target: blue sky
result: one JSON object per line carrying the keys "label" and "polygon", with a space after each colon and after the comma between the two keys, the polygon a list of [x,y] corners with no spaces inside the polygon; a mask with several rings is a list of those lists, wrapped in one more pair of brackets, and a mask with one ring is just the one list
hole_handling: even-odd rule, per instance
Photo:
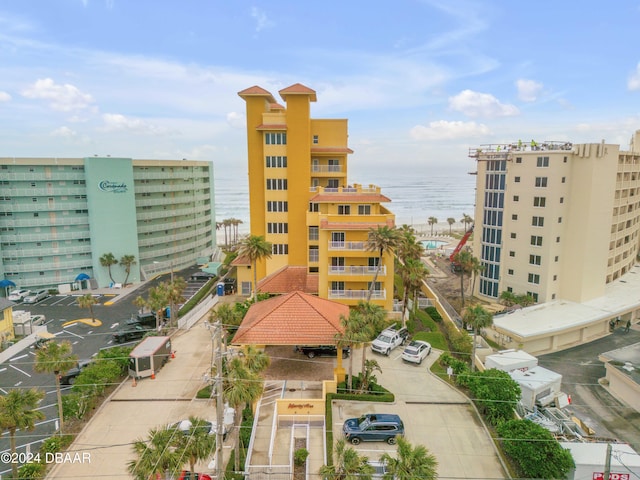
{"label": "blue sky", "polygon": [[483,143],[509,142],[524,139],[621,143],[626,149],[632,132],[640,127],[640,54],[637,27],[640,23],[640,1],[557,1],[455,0],[336,1],[100,0],[11,0],[0,3],[0,156],[72,157],[102,155],[150,158],[214,160],[218,170],[246,172],[244,104],[236,92],[257,84],[277,95],[277,91],[298,81],[317,91],[319,101],[312,106],[313,117],[349,118],[351,159],[361,169],[419,165],[441,169],[469,169],[468,148]]}

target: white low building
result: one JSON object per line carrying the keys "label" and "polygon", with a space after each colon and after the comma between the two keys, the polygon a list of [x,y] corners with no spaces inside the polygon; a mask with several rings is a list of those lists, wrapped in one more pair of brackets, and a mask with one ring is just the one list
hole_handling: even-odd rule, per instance
{"label": "white low building", "polygon": [[[604,480],[604,472],[608,455],[610,459],[609,480],[632,480],[640,477],[640,456],[628,444],[584,443],[560,442],[561,446],[570,451],[575,462],[575,469],[567,476],[567,480]],[[609,455],[607,451],[608,444],[612,446]]]}
{"label": "white low building", "polygon": [[494,368],[506,372],[511,372],[515,370],[526,371],[537,366],[538,364],[538,359],[526,352],[521,350],[507,349],[509,350],[503,350],[491,355],[488,355],[485,360],[485,368],[490,369]]}
{"label": "white low building", "polygon": [[521,389],[521,404],[528,409],[532,410],[537,406],[547,406],[552,404],[561,393],[561,387],[562,375],[539,366],[537,366],[526,371],[514,370],[510,373],[511,378],[518,383]]}

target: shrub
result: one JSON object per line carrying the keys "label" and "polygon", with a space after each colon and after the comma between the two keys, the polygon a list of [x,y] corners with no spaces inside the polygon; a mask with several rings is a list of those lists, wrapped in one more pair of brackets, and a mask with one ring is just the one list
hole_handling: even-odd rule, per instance
{"label": "shrub", "polygon": [[46,466],[45,464],[36,462],[26,463],[19,467],[18,472],[18,478],[21,480],[39,479],[43,478],[45,472]]}
{"label": "shrub", "polygon": [[61,451],[72,443],[73,439],[72,435],[62,435],[60,436],[56,436],[50,437],[43,441],[40,449],[40,453],[44,455],[47,453],[56,453]]}
{"label": "shrub", "polygon": [[87,395],[76,392],[72,392],[62,397],[63,411],[63,415],[64,419],[82,419],[88,410],[90,410],[96,403],[95,397],[91,395]]}
{"label": "shrub", "polygon": [[124,375],[128,372],[129,360],[129,355],[133,348],[134,347],[121,346],[100,350],[97,356],[97,359],[107,359],[115,361],[120,367],[120,374]]}
{"label": "shrub", "polygon": [[520,386],[512,379],[508,373],[495,369],[490,369],[482,372],[474,372],[466,376],[467,385],[471,391],[473,396],[481,411],[492,425],[496,426],[514,417],[514,409],[520,397],[521,391]]}
{"label": "shrub", "polygon": [[122,371],[121,367],[117,360],[111,359],[93,363],[85,368],[78,376],[72,388],[72,391],[88,395],[99,395],[103,393],[106,386],[113,383],[121,377]]}
{"label": "shrub", "polygon": [[441,322],[442,321],[442,317],[435,307],[434,306],[430,306],[425,308],[425,312],[435,321],[437,322]]}
{"label": "shrub", "polygon": [[304,465],[309,455],[309,451],[308,450],[304,448],[299,448],[301,449],[297,449],[294,453],[294,464],[298,466],[300,466]]}

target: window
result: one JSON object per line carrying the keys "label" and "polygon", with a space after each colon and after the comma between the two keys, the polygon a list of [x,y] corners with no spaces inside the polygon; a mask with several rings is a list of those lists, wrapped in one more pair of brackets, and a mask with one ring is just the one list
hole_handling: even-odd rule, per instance
{"label": "window", "polygon": [[287,212],[288,210],[288,202],[286,201],[267,201],[267,211],[270,212]]}
{"label": "window", "polygon": [[319,240],[319,227],[317,226],[310,226],[308,230],[308,239],[312,241],[316,241]]}
{"label": "window", "polygon": [[516,233],[513,232],[510,234],[510,238],[515,239],[516,239]]}
{"label": "window", "polygon": [[562,217],[558,217],[558,223],[562,223]]}
{"label": "window", "polygon": [[537,167],[548,167],[549,165],[549,157],[537,157]]}
{"label": "window", "polygon": [[553,277],[553,281],[556,281],[557,279],[557,275],[554,275]]}
{"label": "window", "polygon": [[539,255],[530,255],[529,258],[529,264],[536,265],[541,265],[541,256]]}
{"label": "window", "polygon": [[557,262],[559,261],[559,257],[557,256],[555,256],[554,261]]}
{"label": "window", "polygon": [[271,234],[284,234],[288,233],[288,223],[274,223],[271,222],[267,223],[267,232]]}
{"label": "window", "polygon": [[509,254],[510,257],[515,257],[515,251],[510,251]]}
{"label": "window", "polygon": [[317,246],[310,246],[309,249],[309,261],[312,262],[318,262],[319,260],[319,247]]}
{"label": "window", "polygon": [[275,255],[284,255],[288,254],[288,244],[272,244],[272,254]]}
{"label": "window", "polygon": [[533,216],[532,219],[532,226],[539,227],[543,227],[544,225],[544,217]]}
{"label": "window", "polygon": [[564,202],[564,198],[562,197],[560,197],[560,202],[558,203],[563,204]]}
{"label": "window", "polygon": [[535,186],[538,187],[547,187],[547,177],[536,177],[535,180]]}
{"label": "window", "polygon": [[313,144],[317,144],[319,143],[319,139],[318,135],[313,135]]}
{"label": "window", "polygon": [[561,183],[565,183],[566,179],[566,177],[562,177],[561,182]]}
{"label": "window", "polygon": [[519,197],[518,195],[514,195],[513,197],[513,201],[515,202],[519,201]]}
{"label": "window", "polygon": [[266,167],[269,168],[286,168],[287,166],[287,157],[285,156],[267,156],[266,159]]}
{"label": "window", "polygon": [[514,270],[512,269],[508,269],[508,275],[512,275],[514,274]]}
{"label": "window", "polygon": [[341,215],[350,215],[350,205],[338,205],[338,214]]}
{"label": "window", "polygon": [[545,207],[546,203],[546,197],[534,197],[534,201],[533,203],[534,207]]}
{"label": "window", "polygon": [[286,145],[286,133],[282,132],[274,133],[276,132],[266,132],[265,135],[265,143],[268,145]]}
{"label": "window", "polygon": [[266,179],[266,189],[269,190],[287,190],[288,184],[287,179]]}
{"label": "window", "polygon": [[361,215],[370,215],[371,213],[371,205],[358,205],[358,214]]}
{"label": "window", "polygon": [[538,284],[540,283],[540,276],[539,274],[535,274],[529,273],[528,276],[528,281],[529,283]]}
{"label": "window", "polygon": [[516,157],[516,163],[522,163],[522,157]]}
{"label": "window", "polygon": [[527,292],[527,295],[532,297],[537,304],[538,301],[538,293],[532,292]]}
{"label": "window", "polygon": [[560,236],[556,237],[556,243],[559,243],[560,241],[560,237],[558,237]]}
{"label": "window", "polygon": [[319,212],[319,205],[318,203],[314,203],[310,202],[309,205],[309,212]]}
{"label": "window", "polygon": [[339,180],[337,179],[328,179],[327,184],[327,188],[338,188],[339,186]]}
{"label": "window", "polygon": [[514,178],[514,182],[517,183],[521,182],[520,181],[520,177],[518,176],[517,176]]}
{"label": "window", "polygon": [[516,214],[512,214],[512,220],[516,220],[518,219],[518,215]]}
{"label": "window", "polygon": [[542,246],[542,242],[543,238],[540,236],[536,236],[532,235],[531,238],[531,242],[530,240],[531,245],[536,246]]}

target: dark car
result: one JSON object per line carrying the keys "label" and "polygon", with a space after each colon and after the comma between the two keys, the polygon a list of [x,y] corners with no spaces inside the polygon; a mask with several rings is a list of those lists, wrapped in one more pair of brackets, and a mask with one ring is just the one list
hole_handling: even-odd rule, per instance
{"label": "dark car", "polygon": [[137,324],[147,328],[155,328],[157,323],[156,314],[153,312],[148,312],[148,313],[132,315],[131,317],[123,322],[125,327],[135,325]]}
{"label": "dark car", "polygon": [[[313,358],[317,356],[324,356],[337,357],[337,347],[334,345],[321,345],[319,346],[297,346],[296,351],[302,353],[310,358]],[[343,358],[348,358],[350,354],[350,347],[343,347]]]}
{"label": "dark car", "polygon": [[128,325],[113,334],[113,339],[118,343],[141,339],[146,334],[153,331],[153,329],[146,328],[138,323]]}
{"label": "dark car", "polygon": [[347,440],[356,445],[364,441],[384,441],[392,445],[396,443],[397,436],[404,436],[404,426],[402,421],[398,415],[392,414],[366,414],[356,418],[347,419],[343,425],[343,432]]}
{"label": "dark car", "polygon": [[77,376],[92,362],[89,360],[80,360],[77,365],[69,370],[64,374],[60,376],[60,383],[63,385],[73,385]]}

